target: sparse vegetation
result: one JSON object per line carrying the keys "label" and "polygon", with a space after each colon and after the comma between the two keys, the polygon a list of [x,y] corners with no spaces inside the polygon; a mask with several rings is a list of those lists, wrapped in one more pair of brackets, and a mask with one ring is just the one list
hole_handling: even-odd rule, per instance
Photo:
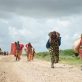
{"label": "sparse vegetation", "polygon": [[[81,64],[82,64],[82,62],[79,57],[75,57],[74,53],[73,53],[72,49],[67,49],[65,50],[60,50],[60,63],[74,64],[76,65]],[[42,60],[50,61],[50,57],[49,52],[40,52],[38,53],[37,53],[35,57]]]}

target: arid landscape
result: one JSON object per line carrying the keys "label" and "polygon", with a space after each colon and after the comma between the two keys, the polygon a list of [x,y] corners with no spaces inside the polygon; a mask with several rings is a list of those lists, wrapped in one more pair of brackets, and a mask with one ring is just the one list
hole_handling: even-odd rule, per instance
{"label": "arid landscape", "polygon": [[36,59],[32,60],[34,61],[28,62],[25,56],[21,57],[21,60],[19,61],[15,61],[15,58],[11,55],[7,56],[0,56],[0,82],[81,82],[82,80],[82,72],[80,68],[80,67],[73,66],[73,65],[62,64],[58,63],[60,64],[56,64],[54,69],[50,68],[50,62],[40,60]]}

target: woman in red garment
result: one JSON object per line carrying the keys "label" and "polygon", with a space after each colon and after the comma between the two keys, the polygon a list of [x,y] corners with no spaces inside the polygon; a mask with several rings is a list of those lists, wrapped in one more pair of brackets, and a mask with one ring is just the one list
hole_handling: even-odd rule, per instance
{"label": "woman in red garment", "polygon": [[27,60],[30,61],[33,59],[32,48],[32,47],[31,43],[28,43],[28,46],[26,43],[26,48],[27,56]]}
{"label": "woman in red garment", "polygon": [[81,35],[80,43],[79,54],[81,61],[82,59],[82,33]]}

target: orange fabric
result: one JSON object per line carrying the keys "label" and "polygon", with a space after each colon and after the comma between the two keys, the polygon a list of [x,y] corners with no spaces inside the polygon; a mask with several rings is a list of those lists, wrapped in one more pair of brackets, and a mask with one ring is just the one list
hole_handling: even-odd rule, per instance
{"label": "orange fabric", "polygon": [[19,53],[21,57],[22,54],[22,50],[21,49]]}
{"label": "orange fabric", "polygon": [[82,50],[80,50],[79,53],[80,58],[82,61]]}
{"label": "orange fabric", "polygon": [[33,58],[32,49],[28,49],[28,53],[27,51],[28,56],[26,57],[28,57],[28,61],[31,61]]}
{"label": "orange fabric", "polygon": [[18,51],[17,52],[15,43],[11,43],[11,52],[10,53],[15,56],[19,61],[20,59],[21,54],[22,56],[22,50],[24,46],[23,44],[20,44],[20,51]]}
{"label": "orange fabric", "polygon": [[26,49],[27,57],[28,61],[31,61],[33,58],[32,49],[32,45],[30,45],[26,44]]}
{"label": "orange fabric", "polygon": [[15,55],[16,59],[16,60],[20,60],[20,51],[18,50],[16,50],[16,57]]}
{"label": "orange fabric", "polygon": [[11,52],[10,53],[15,56],[16,54],[16,48],[15,43],[11,43]]}
{"label": "orange fabric", "polygon": [[79,52],[80,58],[82,61],[82,37],[80,41],[80,45]]}
{"label": "orange fabric", "polygon": [[23,44],[20,44],[20,57],[22,55],[22,51],[24,46]]}
{"label": "orange fabric", "polygon": [[20,50],[22,50],[24,46],[23,44],[20,44]]}
{"label": "orange fabric", "polygon": [[19,44],[20,46],[20,48],[18,56],[18,60],[22,59],[20,58],[22,54],[22,52],[24,45],[23,44]]}
{"label": "orange fabric", "polygon": [[28,57],[28,61],[31,61],[33,59],[33,55],[31,54],[29,54]]}

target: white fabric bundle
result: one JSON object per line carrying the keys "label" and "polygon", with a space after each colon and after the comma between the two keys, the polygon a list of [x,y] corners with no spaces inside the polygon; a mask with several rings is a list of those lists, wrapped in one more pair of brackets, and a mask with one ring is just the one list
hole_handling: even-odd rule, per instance
{"label": "white fabric bundle", "polygon": [[73,46],[73,50],[75,53],[79,53],[80,41],[81,39],[80,38],[78,39],[75,41],[74,40]]}

